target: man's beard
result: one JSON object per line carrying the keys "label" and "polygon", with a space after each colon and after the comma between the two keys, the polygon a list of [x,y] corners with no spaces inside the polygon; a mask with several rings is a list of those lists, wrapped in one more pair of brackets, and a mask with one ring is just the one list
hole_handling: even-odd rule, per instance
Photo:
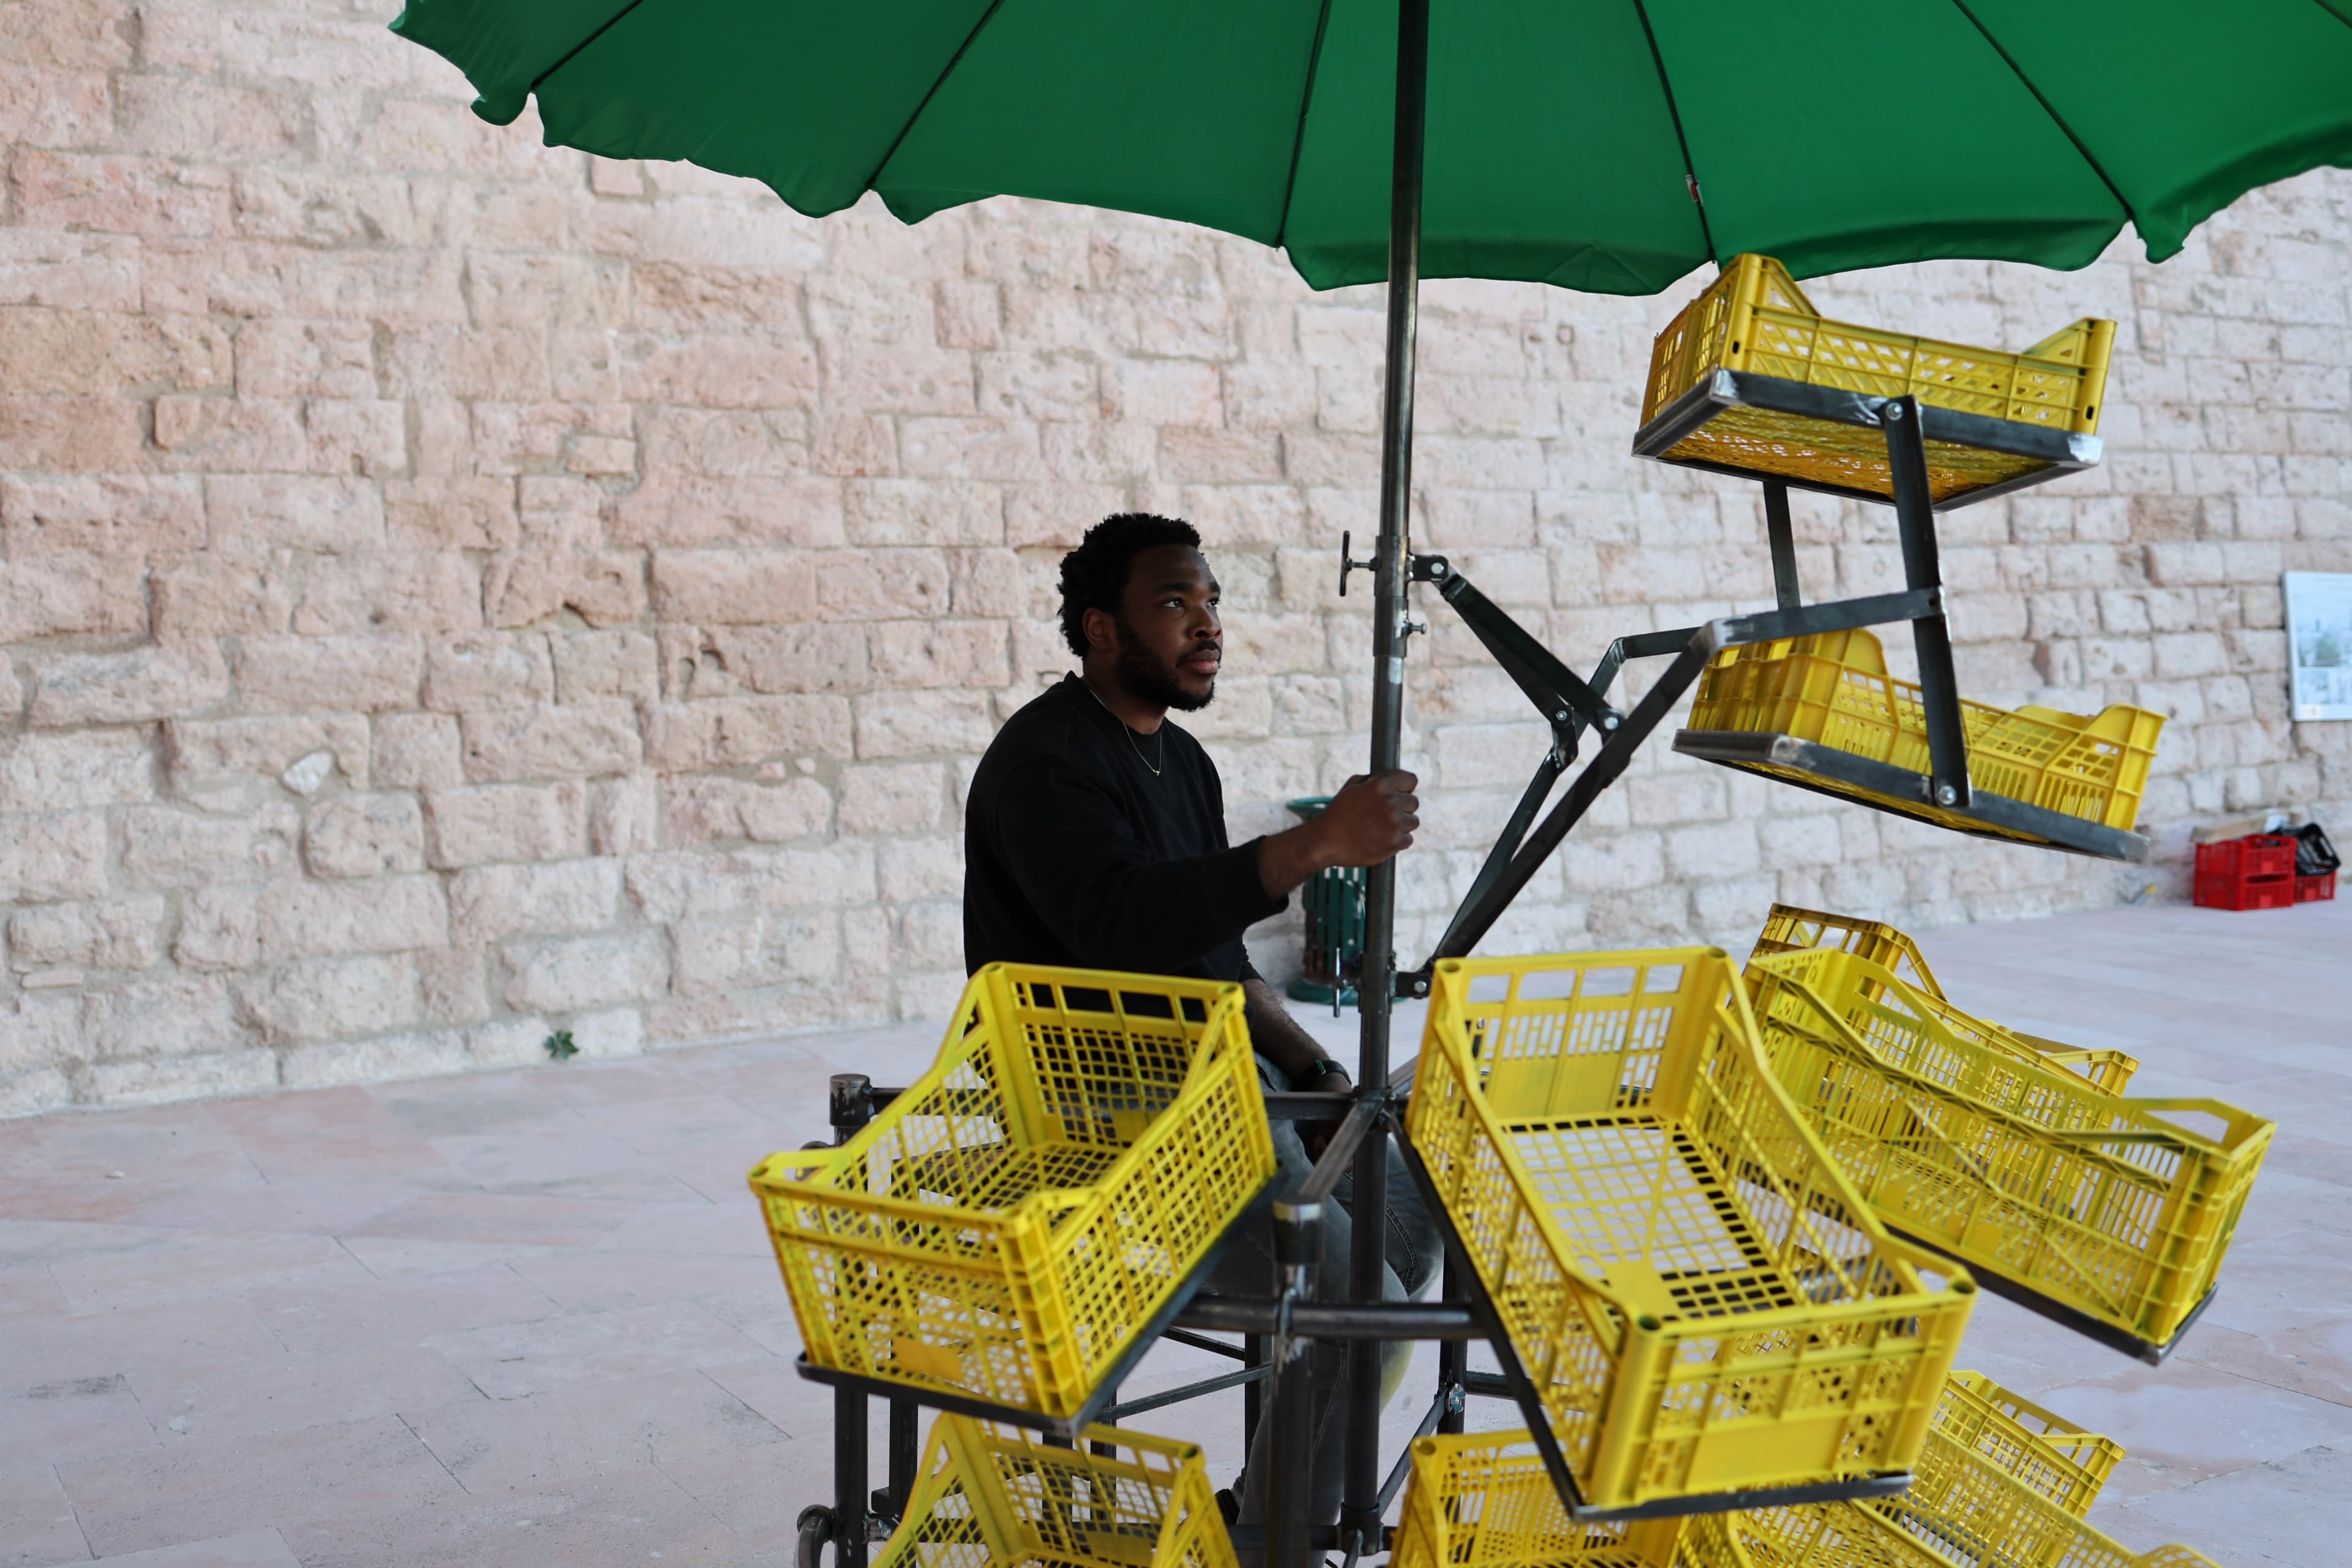
{"label": "man's beard", "polygon": [[1150,705],[1187,713],[1205,708],[1214,700],[1213,678],[1206,690],[1197,694],[1185,690],[1172,672],[1152,662],[1148,651],[1122,623],[1118,626],[1119,647],[1114,672],[1123,690]]}

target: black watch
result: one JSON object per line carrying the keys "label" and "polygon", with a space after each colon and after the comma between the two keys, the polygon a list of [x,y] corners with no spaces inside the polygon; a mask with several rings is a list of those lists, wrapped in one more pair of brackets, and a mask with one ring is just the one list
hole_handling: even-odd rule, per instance
{"label": "black watch", "polygon": [[1343,1065],[1328,1057],[1311,1062],[1306,1070],[1306,1076],[1310,1085],[1318,1084],[1324,1078],[1335,1073],[1345,1075],[1347,1071]]}

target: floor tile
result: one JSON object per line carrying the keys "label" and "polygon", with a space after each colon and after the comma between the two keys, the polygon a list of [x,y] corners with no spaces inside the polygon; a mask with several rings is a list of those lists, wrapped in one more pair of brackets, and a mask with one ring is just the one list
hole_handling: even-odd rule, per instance
{"label": "floor tile", "polygon": [[558,1315],[527,1322],[492,1326],[433,1335],[425,1342],[469,1376],[492,1399],[514,1399],[563,1386],[740,1361],[762,1355],[761,1348],[693,1302],[671,1302],[609,1312]]}
{"label": "floor tile", "polygon": [[16,1387],[0,1387],[0,1470],[155,1446],[159,1441],[125,1375],[117,1373],[50,1381]]}
{"label": "floor tile", "polygon": [[132,1370],[129,1381],[166,1446],[264,1436],[396,1415],[402,1410],[482,1397],[464,1372],[430,1350],[413,1342],[350,1344],[327,1354],[249,1357],[228,1365],[175,1363],[160,1360]]}
{"label": "floor tile", "polygon": [[772,1257],[693,1253],[631,1253],[602,1248],[586,1251],[553,1252],[513,1265],[516,1273],[551,1299],[567,1308],[595,1311],[681,1299],[706,1299],[743,1291],[761,1291],[782,1300],[781,1279]]}
{"label": "floor tile", "polygon": [[462,1496],[462,1490],[403,1422],[389,1416],[233,1440],[165,1446],[158,1450],[65,1463],[58,1471],[90,1544],[102,1556],[230,1536],[266,1526],[287,1528],[308,1521],[374,1515]]}
{"label": "floor tile", "polygon": [[283,1532],[304,1568],[570,1568],[658,1563],[662,1568],[715,1568],[740,1558],[746,1543],[666,1476],[650,1468],[600,1477],[581,1487],[417,1503],[396,1510],[319,1516],[284,1526]]}
{"label": "floor tile", "polygon": [[559,1303],[512,1268],[502,1264],[365,1281],[321,1290],[260,1289],[247,1298],[247,1304],[288,1352],[299,1355],[326,1355],[354,1347],[388,1344],[416,1345],[431,1333],[541,1318],[558,1310]]}
{"label": "floor tile", "polygon": [[76,1313],[188,1302],[244,1294],[259,1288],[311,1289],[365,1279],[366,1270],[331,1238],[319,1236],[157,1231],[151,1245],[118,1255],[74,1258],[54,1264],[51,1271]]}
{"label": "floor tile", "polygon": [[267,1529],[228,1537],[163,1547],[100,1559],[106,1568],[302,1568],[278,1530]]}
{"label": "floor tile", "polygon": [[386,1237],[427,1241],[510,1243],[559,1247],[593,1246],[615,1233],[639,1213],[639,1205],[595,1203],[553,1195],[538,1196],[471,1193],[447,1193],[414,1196],[365,1220],[344,1234],[347,1238]]}
{"label": "floor tile", "polygon": [[2352,1497],[2352,1448],[2341,1444],[2314,1447],[2158,1496],[2140,1499],[2122,1506],[2095,1510],[2090,1521],[2125,1543],[2141,1550],[2174,1542],[2189,1545],[2231,1568],[2333,1568],[2347,1560],[2346,1500]]}
{"label": "floor tile", "polygon": [[478,1401],[403,1412],[409,1426],[468,1491],[479,1495],[592,1484],[595,1477],[651,1466],[667,1470],[684,1463],[718,1463],[757,1474],[763,1470],[760,1451],[785,1442],[788,1436],[702,1371],[685,1370],[559,1388],[521,1398]]}
{"label": "floor tile", "polygon": [[2143,1366],[2043,1391],[2033,1397],[2065,1418],[2113,1438],[2128,1451],[2101,1495],[2119,1502],[2170,1490],[2323,1445],[2352,1445],[2352,1409],[2176,1357],[2158,1368]]}
{"label": "floor tile", "polygon": [[63,1315],[67,1310],[65,1299],[47,1268],[37,1263],[0,1267],[0,1322],[14,1318],[48,1317]]}
{"label": "floor tile", "polygon": [[70,1501],[53,1468],[46,1464],[0,1467],[0,1564],[7,1568],[47,1568],[50,1564],[87,1562],[91,1552]]}

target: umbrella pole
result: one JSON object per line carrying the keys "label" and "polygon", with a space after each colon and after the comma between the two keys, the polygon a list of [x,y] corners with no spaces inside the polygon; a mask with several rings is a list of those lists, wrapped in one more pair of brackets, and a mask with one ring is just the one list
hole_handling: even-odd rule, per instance
{"label": "umbrella pole", "polygon": [[[1408,603],[1411,472],[1429,31],[1429,0],[1400,0],[1389,256],[1379,545],[1375,563],[1374,678],[1370,768],[1376,774],[1400,765]],[[1345,1479],[1339,1539],[1351,1556],[1380,1552],[1381,1469],[1379,1442],[1382,1346],[1374,1341],[1350,1343],[1345,1387]],[[1393,858],[1370,868],[1367,877],[1364,945],[1359,991],[1360,1016],[1359,1092],[1384,1092],[1388,1079],[1395,968],[1396,863]],[[1354,1164],[1350,1300],[1377,1303],[1382,1298],[1389,1137],[1365,1138]]]}

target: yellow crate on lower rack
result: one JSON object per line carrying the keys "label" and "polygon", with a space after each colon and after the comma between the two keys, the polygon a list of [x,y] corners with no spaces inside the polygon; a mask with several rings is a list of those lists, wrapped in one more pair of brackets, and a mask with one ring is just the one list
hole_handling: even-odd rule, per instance
{"label": "yellow crate on lower rack", "polygon": [[1580,1523],[1572,1521],[1528,1433],[1523,1430],[1423,1437],[1413,1442],[1391,1568],[1673,1568],[1685,1521],[1675,1519]]}
{"label": "yellow crate on lower rack", "polygon": [[844,1146],[772,1154],[751,1172],[809,1360],[817,1366],[956,1394],[1052,1417],[1073,1418],[1151,1318],[1274,1173],[1275,1159],[1239,985],[1158,976],[992,963],[972,976],[934,1066]]}
{"label": "yellow crate on lower rack", "polygon": [[1906,1494],[1865,1502],[1811,1504],[1706,1516],[1688,1521],[1678,1568],[2216,1568],[2210,1558],[2176,1543],[2141,1553],[2124,1547],[2082,1519],[2104,1475],[2124,1453],[2120,1447],[2064,1422],[1976,1373],[1960,1373],[1950,1379]]}
{"label": "yellow crate on lower rack", "polygon": [[1937,1409],[1936,1428],[1985,1462],[2034,1489],[2074,1517],[2084,1518],[2126,1451],[2112,1439],[2080,1427],[2040,1405],[2001,1387],[1984,1374],[1964,1371],[1953,1373]]}
{"label": "yellow crate on lower rack", "polygon": [[[1690,948],[1440,963],[1408,1116],[1409,1138],[1544,1408],[1587,1509],[1603,1510],[1740,1489],[1806,1485],[1903,1470],[1918,1448],[1972,1302],[1968,1278],[1885,1233],[1769,1072],[1731,963],[1719,949]],[[1950,1276],[1939,1289],[1922,1281],[1919,1266]]]}
{"label": "yellow crate on lower rack", "polygon": [[[1929,750],[1920,688],[1889,675],[1879,639],[1866,628],[1853,629],[1727,648],[1703,671],[1687,727],[1691,731],[1783,734],[1922,774],[1929,768]],[[2126,833],[2133,828],[2164,719],[2152,711],[2115,704],[2090,719],[2035,705],[2011,710],[1963,699],[1961,707],[1971,788]],[[1964,831],[1983,832],[1986,825],[1912,798],[1890,796],[1806,774],[1801,782]]]}
{"label": "yellow crate on lower rack", "polygon": [[[1089,1426],[1077,1448],[1055,1447],[1018,1429],[948,1413],[936,1418],[902,1520],[873,1562],[877,1568],[1236,1568],[1235,1555],[1198,1447],[1113,1427]],[[1108,1454],[1090,1452],[1095,1444],[1112,1447]]]}
{"label": "yellow crate on lower rack", "polygon": [[[2214,1100],[2114,1097],[2068,1073],[1954,1035],[1925,995],[1882,967],[1850,953],[1813,949],[1752,960],[1745,976],[1773,1072],[1884,1224],[2136,1340],[2140,1353],[2161,1352],[2211,1288],[2274,1129],[2270,1121]],[[2217,1129],[2203,1134],[2183,1124],[2192,1117]]]}
{"label": "yellow crate on lower rack", "polygon": [[1922,1002],[1952,1033],[2033,1062],[2063,1067],[2111,1093],[2122,1093],[2139,1067],[2137,1058],[2113,1048],[2082,1048],[2021,1032],[1969,1015],[1949,1003],[1913,939],[1891,924],[1775,903],[1753,949],[1753,957],[1818,948],[1849,952],[1879,964],[1914,987]]}
{"label": "yellow crate on lower rack", "polygon": [[[2082,319],[2021,353],[1990,350],[1823,319],[1780,262],[1753,253],[1739,256],[1655,338],[1641,420],[1645,427],[1719,369],[1878,396],[1916,395],[1925,405],[2053,430],[2088,435],[2095,431],[2114,334],[2113,321]],[[1885,438],[1878,430],[1752,406],[1724,408],[1661,455],[1668,461],[1690,462],[1891,497]],[[1938,506],[2044,465],[2011,453],[1931,442],[1927,446],[1930,494]]]}

